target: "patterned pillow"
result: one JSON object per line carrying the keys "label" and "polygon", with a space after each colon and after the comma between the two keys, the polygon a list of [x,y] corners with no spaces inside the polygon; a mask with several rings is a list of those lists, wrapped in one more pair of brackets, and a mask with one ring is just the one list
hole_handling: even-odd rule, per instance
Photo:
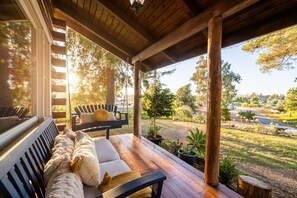
{"label": "patterned pillow", "polygon": [[98,161],[94,143],[90,136],[83,132],[79,131],[76,134],[75,148],[73,154],[72,160],[71,167],[72,172],[76,173],[81,176],[79,177],[81,178],[83,183],[90,186],[96,186],[99,184],[100,174],[99,163]]}

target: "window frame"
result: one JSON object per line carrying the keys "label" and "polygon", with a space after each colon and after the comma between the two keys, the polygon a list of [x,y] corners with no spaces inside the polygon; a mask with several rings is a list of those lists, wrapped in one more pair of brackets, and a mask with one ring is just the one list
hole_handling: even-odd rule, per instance
{"label": "window frame", "polygon": [[27,130],[38,123],[43,121],[46,117],[51,116],[51,45],[53,41],[50,31],[47,26],[40,9],[37,1],[27,0],[16,0],[17,4],[32,26],[32,92],[32,118],[31,118],[16,126],[8,130],[0,135],[0,150],[8,145],[7,144],[18,138],[20,136]]}

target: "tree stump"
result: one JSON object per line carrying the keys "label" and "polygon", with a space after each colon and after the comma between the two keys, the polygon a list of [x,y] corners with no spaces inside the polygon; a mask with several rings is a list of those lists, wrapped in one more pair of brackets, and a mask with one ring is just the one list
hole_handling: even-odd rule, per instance
{"label": "tree stump", "polygon": [[272,190],[271,186],[255,178],[248,176],[240,175],[238,178],[238,186],[237,190],[239,194],[246,198],[271,198],[272,196]]}

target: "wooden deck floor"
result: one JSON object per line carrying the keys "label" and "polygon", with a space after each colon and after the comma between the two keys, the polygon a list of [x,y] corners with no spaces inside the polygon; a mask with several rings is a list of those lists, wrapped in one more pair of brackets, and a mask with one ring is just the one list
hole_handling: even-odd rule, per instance
{"label": "wooden deck floor", "polygon": [[132,170],[137,170],[143,175],[155,170],[162,170],[167,177],[164,183],[162,193],[162,197],[170,198],[205,197],[241,197],[233,191],[222,185],[219,185],[217,189],[215,189],[205,184],[203,180],[203,173],[192,167],[170,153],[155,145],[144,138],[140,140],[131,134],[124,134],[122,135],[115,135],[110,137],[110,140],[119,153],[121,158],[125,161]]}

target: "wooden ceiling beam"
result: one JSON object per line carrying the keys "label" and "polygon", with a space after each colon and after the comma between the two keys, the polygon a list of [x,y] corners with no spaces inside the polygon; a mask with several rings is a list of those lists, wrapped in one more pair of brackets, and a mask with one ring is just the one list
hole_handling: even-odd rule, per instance
{"label": "wooden ceiling beam", "polygon": [[101,29],[97,27],[87,19],[71,9],[70,8],[59,1],[54,1],[54,4],[56,8],[57,8],[63,13],[67,16],[71,18],[79,23],[85,28],[97,35],[100,39],[105,41],[107,43],[114,48],[115,48],[125,54],[129,57],[133,57],[131,56],[135,55],[135,52],[125,46],[117,40],[112,37]]}
{"label": "wooden ceiling beam", "polygon": [[252,4],[260,0],[232,0],[234,1],[225,0],[218,1],[200,14],[194,17],[170,33],[141,52],[132,58],[132,63],[138,61],[142,61],[168,48],[201,31],[206,28],[207,28],[209,19],[213,17],[221,15],[225,17],[229,16],[247,7]]}
{"label": "wooden ceiling beam", "polygon": [[66,22],[67,26],[84,36],[90,40],[103,48],[107,50],[121,59],[131,64],[131,57],[116,48],[108,43],[104,40],[100,38],[97,34],[95,34],[91,31],[81,25],[74,20],[68,17],[66,17]]}
{"label": "wooden ceiling beam", "polygon": [[[129,16],[122,10],[115,6],[108,0],[97,0],[97,2],[107,10],[112,13],[116,18],[118,20],[122,22],[128,28],[148,42],[150,44],[152,44],[158,40],[149,32],[143,27],[134,20]],[[176,62],[174,58],[176,56],[169,50],[165,50],[167,51],[162,52],[164,56],[168,59],[173,63],[175,63]]]}

